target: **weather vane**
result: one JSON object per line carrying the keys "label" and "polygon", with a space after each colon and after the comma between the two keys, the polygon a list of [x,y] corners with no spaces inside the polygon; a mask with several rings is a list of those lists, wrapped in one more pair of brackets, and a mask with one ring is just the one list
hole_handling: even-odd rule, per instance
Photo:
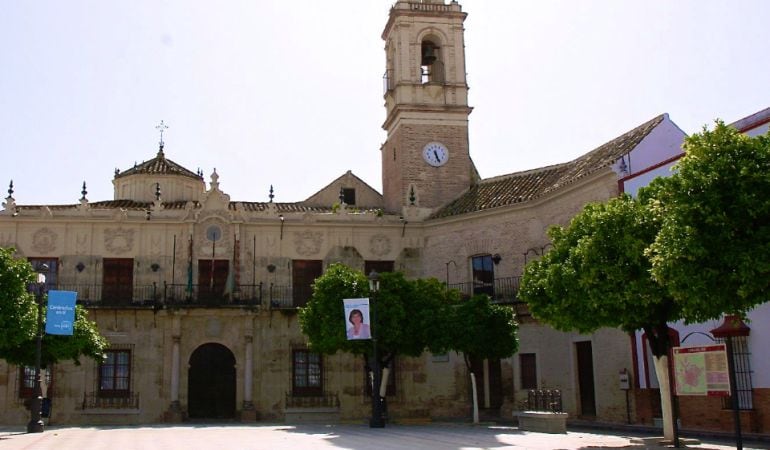
{"label": "weather vane", "polygon": [[163,136],[164,130],[169,128],[164,122],[162,119],[160,123],[158,126],[154,127],[160,131],[160,141],[159,143],[162,148],[164,145]]}

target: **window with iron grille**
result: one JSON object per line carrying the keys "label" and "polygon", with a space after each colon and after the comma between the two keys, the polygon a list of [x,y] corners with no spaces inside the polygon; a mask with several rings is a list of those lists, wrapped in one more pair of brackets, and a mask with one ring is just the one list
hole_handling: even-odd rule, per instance
{"label": "window with iron grille", "polygon": [[[19,398],[32,398],[34,394],[35,378],[35,366],[21,366],[19,372]],[[52,370],[48,369],[43,372],[45,378],[41,380],[46,388],[47,392],[43,392],[43,397],[50,397],[49,395],[52,385]]]}
{"label": "window with iron grille", "polygon": [[99,365],[99,386],[98,393],[100,397],[126,397],[130,395],[131,377],[131,351],[127,349],[112,349],[106,351],[104,360]]}
{"label": "window with iron grille", "polygon": [[320,354],[311,352],[303,349],[294,349],[292,359],[293,360],[292,367],[293,376],[292,387],[292,394],[295,396],[315,396],[323,394],[323,377],[322,358]]}
{"label": "window with iron grille", "polygon": [[[733,349],[733,360],[735,369],[736,395],[732,395],[728,397],[724,397],[722,406],[726,409],[733,409],[733,399],[737,397],[739,410],[753,410],[753,390],[750,361],[751,354],[749,350],[747,336],[732,337]],[[719,342],[725,342],[725,339],[718,339]]]}
{"label": "window with iron grille", "polygon": [[537,389],[537,378],[536,353],[521,353],[519,356],[521,389]]}

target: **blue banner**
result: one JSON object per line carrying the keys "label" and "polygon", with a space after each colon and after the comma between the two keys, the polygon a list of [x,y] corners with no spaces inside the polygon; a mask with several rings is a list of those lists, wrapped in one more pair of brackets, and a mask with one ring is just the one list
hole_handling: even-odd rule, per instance
{"label": "blue banner", "polygon": [[45,331],[47,334],[58,335],[72,335],[74,330],[75,312],[77,293],[72,291],[62,291],[52,290],[48,292],[48,302]]}

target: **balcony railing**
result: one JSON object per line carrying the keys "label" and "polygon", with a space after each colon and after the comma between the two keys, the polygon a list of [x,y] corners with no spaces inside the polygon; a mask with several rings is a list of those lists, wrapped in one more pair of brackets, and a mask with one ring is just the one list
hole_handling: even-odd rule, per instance
{"label": "balcony railing", "polygon": [[506,277],[504,278],[497,278],[490,282],[483,282],[477,281],[449,284],[448,288],[458,290],[464,295],[469,297],[478,294],[487,294],[494,303],[514,303],[518,301],[518,294],[521,277]]}
{"label": "balcony railing", "polygon": [[515,309],[517,316],[529,316],[530,314],[526,304],[518,298],[518,293],[520,286],[521,276],[509,277],[497,278],[490,282],[483,282],[477,281],[449,284],[447,288],[459,290],[463,296],[468,297],[478,294],[487,294],[493,303],[512,305]]}
{"label": "balcony railing", "polygon": [[77,292],[78,303],[91,307],[112,307],[116,306],[151,307],[182,306],[197,307],[248,306],[272,309],[293,309],[306,304],[312,294],[311,288],[295,289],[291,286],[260,283],[235,285],[230,288],[224,288],[183,284],[154,283],[149,285],[63,284],[59,284],[55,289]]}

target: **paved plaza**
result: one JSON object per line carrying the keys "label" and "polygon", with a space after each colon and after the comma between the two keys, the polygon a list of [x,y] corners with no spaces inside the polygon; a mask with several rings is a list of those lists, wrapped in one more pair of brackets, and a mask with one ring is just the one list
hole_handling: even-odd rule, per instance
{"label": "paved plaza", "polygon": [[[365,425],[350,424],[342,425],[274,425],[257,426],[210,424],[186,424],[174,426],[65,427],[48,427],[44,433],[26,434],[23,427],[0,427],[0,450],[43,450],[47,449],[66,450],[144,450],[153,449],[172,450],[230,450],[265,449],[269,450],[332,449],[455,449],[459,450],[482,449],[520,449],[567,450],[607,448],[642,449],[654,449],[667,448],[658,444],[659,438],[646,435],[595,430],[585,431],[571,431],[565,434],[549,434],[521,431],[515,427],[486,425],[474,426],[466,424],[392,425],[382,429],[372,429]],[[736,448],[727,441],[705,440],[687,443],[686,448],[711,449],[725,449]],[[743,443],[745,449],[769,449],[767,444]]]}

